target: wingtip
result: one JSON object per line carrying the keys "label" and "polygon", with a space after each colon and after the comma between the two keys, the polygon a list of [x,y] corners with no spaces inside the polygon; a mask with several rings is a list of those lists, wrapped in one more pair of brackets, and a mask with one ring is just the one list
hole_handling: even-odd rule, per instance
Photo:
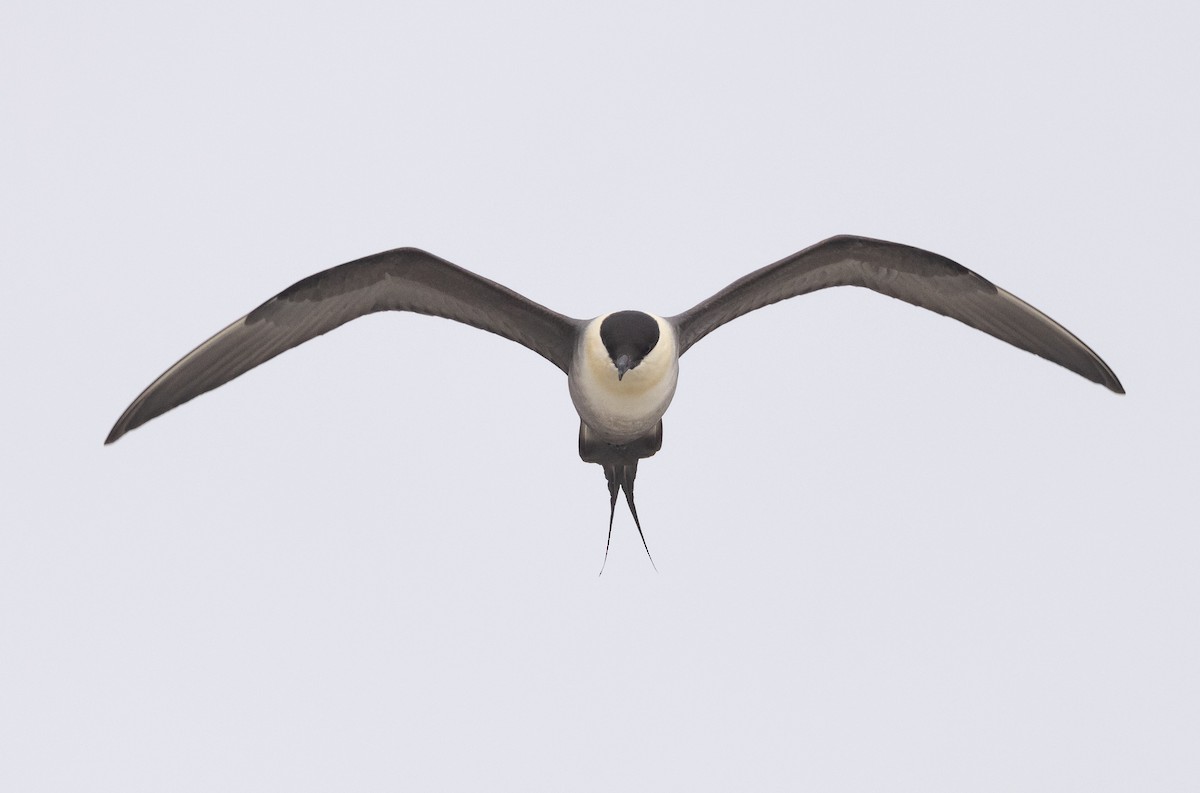
{"label": "wingtip", "polygon": [[104,441],[104,445],[110,445],[118,440],[132,428],[127,420],[127,415],[123,415],[113,426]]}
{"label": "wingtip", "polygon": [[1123,395],[1126,393],[1124,387],[1114,372],[1107,365],[1100,361],[1101,367],[1100,376],[1094,380],[1116,394]]}

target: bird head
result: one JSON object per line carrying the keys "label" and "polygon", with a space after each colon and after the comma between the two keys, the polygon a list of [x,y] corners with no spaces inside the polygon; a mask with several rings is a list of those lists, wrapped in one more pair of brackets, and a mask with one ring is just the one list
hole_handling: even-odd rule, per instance
{"label": "bird head", "polygon": [[658,322],[650,315],[639,311],[626,310],[610,314],[602,321],[600,329],[600,337],[616,370],[620,381],[627,372],[637,367],[656,345],[659,341],[660,333]]}

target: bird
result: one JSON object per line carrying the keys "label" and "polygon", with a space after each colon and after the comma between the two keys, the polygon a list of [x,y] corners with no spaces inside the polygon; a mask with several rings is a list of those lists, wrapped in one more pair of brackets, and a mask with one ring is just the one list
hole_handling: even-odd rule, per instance
{"label": "bird", "polygon": [[663,419],[677,388],[680,357],[715,329],[752,311],[783,300],[834,286],[862,287],[954,319],[1057,364],[1120,395],[1125,391],[1112,369],[1080,339],[1044,313],[949,258],[909,245],[850,235],[829,238],[746,275],[684,312],[669,317],[637,310],[618,310],[587,320],[562,315],[506,287],[415,247],[402,247],[341,264],[298,281],[203,342],[154,380],[123,412],[104,442],[110,445],[131,430],[297,346],[357,318],[380,311],[407,311],[455,320],[523,344],[566,374],[571,399],[580,419],[577,450],[582,461],[601,465],[606,478],[611,509],[604,557],[607,561],[618,494],[623,493],[649,559],[654,564],[635,506],[634,484],[639,462],[659,452],[663,441]]}

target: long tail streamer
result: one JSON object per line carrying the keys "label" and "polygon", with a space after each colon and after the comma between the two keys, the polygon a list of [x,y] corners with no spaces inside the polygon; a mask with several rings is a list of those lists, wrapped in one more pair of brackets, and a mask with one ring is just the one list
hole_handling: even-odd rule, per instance
{"label": "long tail streamer", "polygon": [[610,518],[604,560],[600,574],[604,571],[611,542],[612,529],[618,493],[623,491],[628,506],[633,517],[644,547],[653,567],[657,573],[657,568],[651,555],[643,532],[637,512],[634,499],[634,485],[637,469],[637,460],[630,464],[607,464],[603,465],[607,480],[610,497]]}

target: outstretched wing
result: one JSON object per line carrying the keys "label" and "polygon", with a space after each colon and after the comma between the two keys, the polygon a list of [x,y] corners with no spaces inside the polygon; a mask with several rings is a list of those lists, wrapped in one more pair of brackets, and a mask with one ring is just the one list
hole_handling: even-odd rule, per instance
{"label": "outstretched wing", "polygon": [[681,354],[714,329],[744,314],[778,301],[833,286],[862,286],[952,318],[1062,366],[1117,393],[1125,393],[1115,374],[1086,344],[1045,314],[952,260],[924,250],[895,243],[854,236],[835,236],[743,277],[690,310],[671,318],[679,337]]}
{"label": "outstretched wing", "polygon": [[296,283],[203,343],[165,372],[134,400],[112,429],[105,442],[112,443],[128,431],[197,396],[215,388],[287,350],[361,316],[384,310],[408,311],[451,319],[491,332],[525,345],[565,371],[569,370],[579,321],[553,312],[507,288],[421,250],[403,247],[334,267]]}

